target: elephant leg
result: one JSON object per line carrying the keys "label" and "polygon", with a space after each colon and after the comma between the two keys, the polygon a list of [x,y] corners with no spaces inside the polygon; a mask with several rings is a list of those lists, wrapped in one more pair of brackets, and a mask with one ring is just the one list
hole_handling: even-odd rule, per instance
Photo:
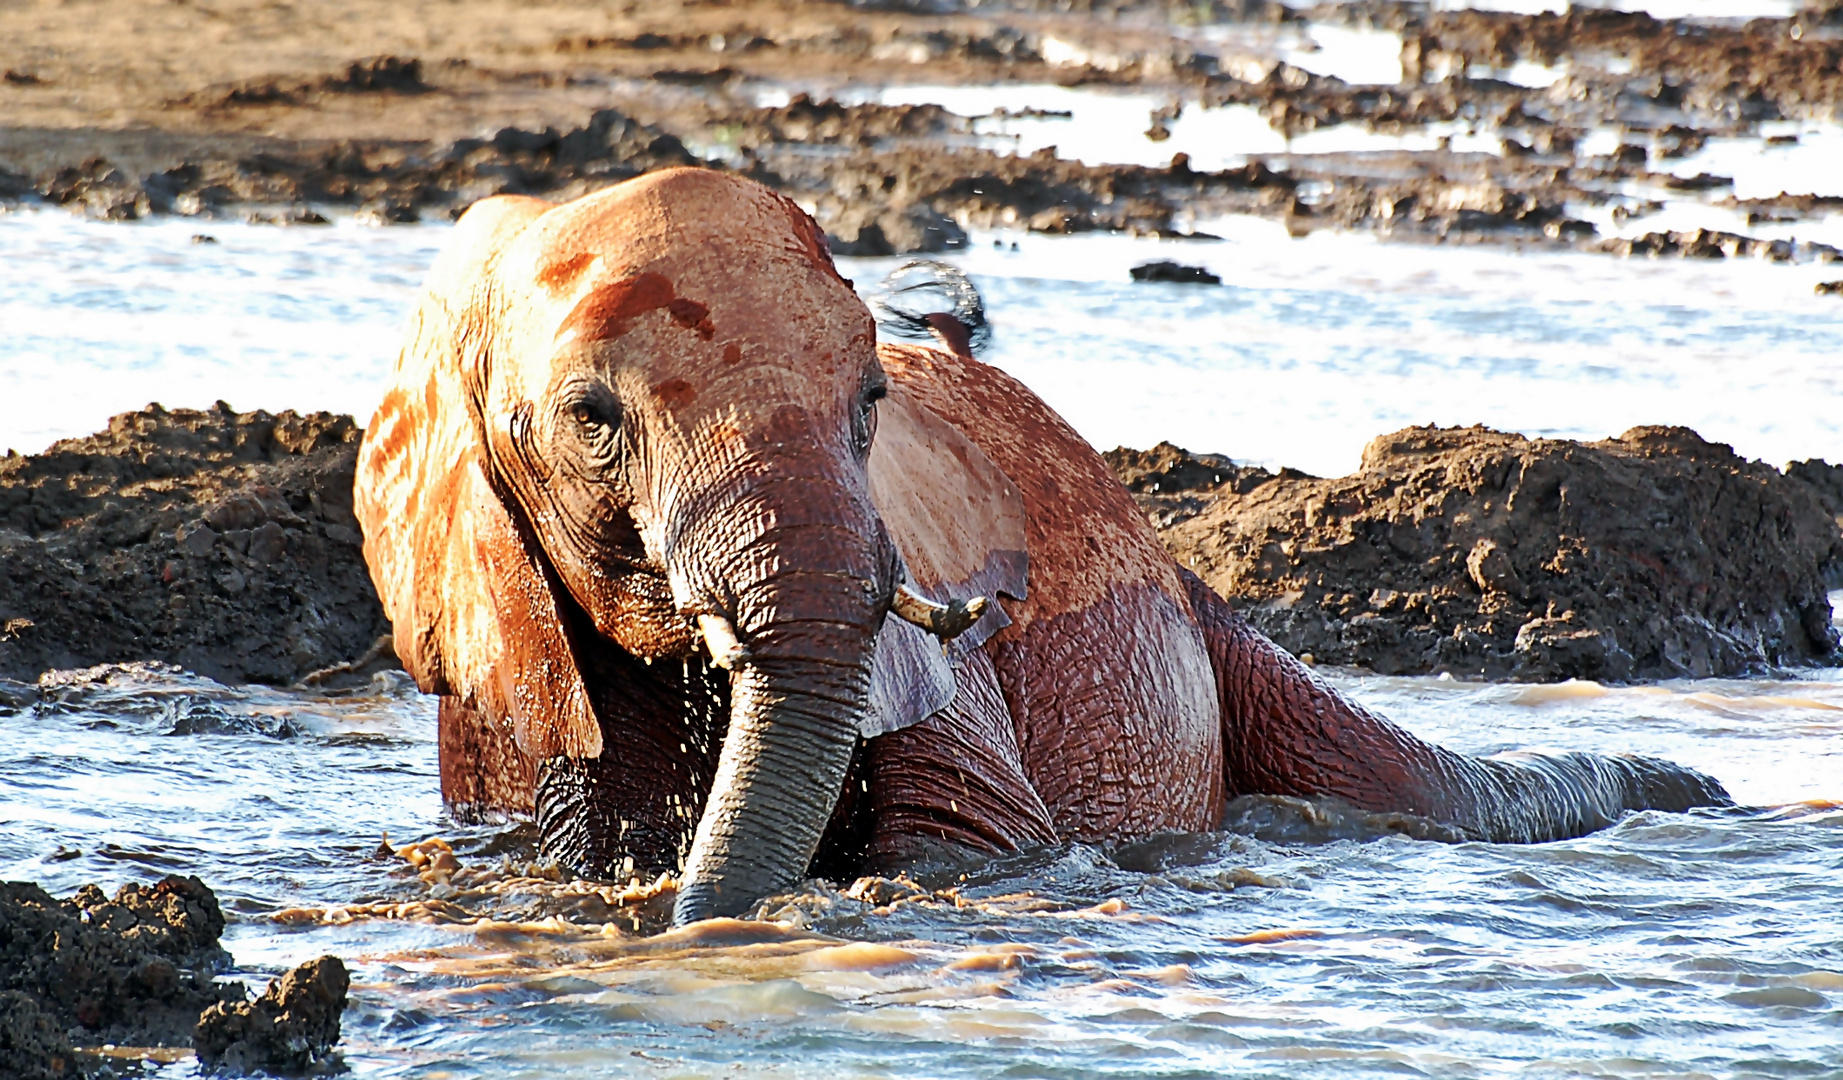
{"label": "elephant leg", "polygon": [[1633,755],[1608,756],[1580,753],[1472,758],[1426,742],[1340,696],[1294,658],[1255,630],[1194,574],[1183,574],[1208,643],[1222,698],[1227,793],[1335,797],[1365,810],[1412,813],[1455,826],[1474,838],[1496,842],[1540,842],[1582,835],[1609,825],[1629,811],[1655,809],[1680,812],[1693,807],[1732,804],[1718,781],[1662,760]]}
{"label": "elephant leg", "polygon": [[456,819],[472,822],[530,814],[533,805],[534,763],[517,748],[509,724],[494,724],[488,717],[463,705],[457,697],[442,696],[438,705],[438,754],[443,801]]}
{"label": "elephant leg", "polygon": [[984,651],[977,648],[953,662],[957,691],[949,707],[919,723],[868,741],[861,798],[874,822],[868,857],[871,866],[897,867],[948,848],[999,854],[1058,839],[1048,810],[1025,774],[1013,726],[993,663]]}

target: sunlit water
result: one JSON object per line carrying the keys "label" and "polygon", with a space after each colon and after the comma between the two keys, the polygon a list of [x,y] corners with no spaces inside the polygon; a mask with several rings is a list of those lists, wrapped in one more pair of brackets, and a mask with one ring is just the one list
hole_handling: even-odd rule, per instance
{"label": "sunlit water", "polygon": [[[455,840],[463,864],[489,867],[520,844],[443,820],[430,703],[389,680],[351,699],[222,687],[173,675],[118,676],[0,719],[0,878],[36,880],[53,890],[195,872],[216,888],[232,921],[225,937],[239,977],[258,985],[284,967],[331,951],[355,968],[343,1055],[355,1075],[428,1077],[753,1076],[1083,1077],[1098,1076],[1837,1076],[1843,1069],[1843,923],[1835,904],[1843,869],[1843,812],[1819,800],[1843,797],[1843,671],[1792,681],[1701,682],[1642,688],[1480,686],[1434,680],[1336,676],[1339,685],[1423,734],[1475,753],[1528,745],[1664,753],[1718,775],[1748,808],[1718,813],[1637,815],[1596,836],[1543,846],[1443,845],[1353,828],[1177,836],[1106,846],[1067,846],[920,878],[954,896],[884,910],[817,891],[783,913],[789,924],[712,942],[642,941],[614,926],[503,921],[480,928],[384,918],[296,924],[300,911],[431,897],[402,862],[372,858],[385,830],[397,844],[438,834]],[[215,709],[272,730],[285,715],[296,734],[168,735],[177,718]],[[196,1066],[181,1060],[161,1075],[191,1076]]]}
{"label": "sunlit water", "polygon": [[[1843,1076],[1843,813],[1824,801],[1843,800],[1843,671],[1784,681],[1716,681],[1635,688],[1482,686],[1428,679],[1334,676],[1345,689],[1421,734],[1476,753],[1528,746],[1658,753],[1716,774],[1746,807],[1736,812],[1637,816],[1593,837],[1542,846],[1446,845],[1296,819],[1240,833],[1044,851],[922,878],[935,897],[882,911],[815,890],[752,941],[638,943],[620,928],[506,920],[476,927],[338,914],[385,901],[441,900],[400,861],[371,858],[380,841],[447,836],[472,868],[530,854],[519,841],[443,819],[430,702],[387,680],[370,693],[338,699],[149,674],[59,693],[29,710],[0,715],[0,877],[36,880],[54,890],[195,872],[224,897],[238,976],[254,982],[324,951],[345,957],[357,972],[344,1057],[357,1076],[476,1077],[644,1075],[921,1076]],[[1350,469],[1364,440],[1409,422],[1485,423],[1532,433],[1600,437],[1636,423],[1685,423],[1767,460],[1843,455],[1843,302],[1810,293],[1843,268],[1644,260],[1393,244],[1334,234],[1292,240],[1270,222],[1195,222],[1224,241],[979,234],[959,260],[984,289],[999,331],[992,359],[1032,384],[1097,445],[1178,443],[1331,474]],[[284,229],[220,222],[86,223],[54,210],[0,215],[0,443],[31,451],[146,402],[370,412],[441,227]],[[1127,268],[1152,257],[1210,266],[1223,286],[1131,285]],[[245,734],[168,735],[178,717],[258,716]],[[843,270],[868,288],[897,260],[843,260]]]}
{"label": "sunlit water", "polygon": [[[1681,423],[1773,464],[1843,453],[1843,299],[1813,294],[1815,283],[1843,278],[1843,264],[1776,265],[1752,260],[1621,259],[1580,252],[1519,253],[1504,246],[1415,245],[1326,231],[1293,240],[1273,221],[1231,219],[1190,223],[1224,240],[1162,241],[1105,235],[1060,238],[1014,232],[976,233],[969,249],[945,257],[966,267],[985,293],[997,333],[989,359],[1021,377],[1099,447],[1159,442],[1333,476],[1352,470],[1367,439],[1412,423],[1481,424],[1536,435],[1602,439],[1638,424]],[[421,276],[445,237],[445,226],[284,228],[175,218],[127,225],[82,221],[58,210],[0,213],[0,446],[35,453],[55,439],[97,431],[111,414],[145,405],[333,409],[366,419],[378,399]],[[1204,266],[1223,277],[1220,287],[1132,283],[1128,269],[1153,258]],[[870,290],[898,260],[843,260],[842,270]]]}

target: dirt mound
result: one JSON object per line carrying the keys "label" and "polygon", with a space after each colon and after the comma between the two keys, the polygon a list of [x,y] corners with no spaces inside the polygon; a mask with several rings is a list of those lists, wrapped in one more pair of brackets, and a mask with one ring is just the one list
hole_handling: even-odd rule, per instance
{"label": "dirt mound", "polygon": [[214,895],[198,878],[169,876],[153,886],[124,885],[112,899],[90,884],[68,899],[59,902],[32,883],[0,883],[0,1032],[0,1075],[26,1077],[76,1075],[71,1045],[187,1046],[200,1011],[219,1002],[242,1000],[242,987],[214,985],[213,975],[229,959],[217,945],[225,923]]}
{"label": "dirt mound", "polygon": [[59,442],[42,454],[0,459],[0,677],[30,681],[47,670],[147,659],[175,663],[222,682],[293,683],[318,670],[359,659],[390,631],[364,566],[351,492],[360,430],[348,416],[233,411],[223,404],[210,411],[148,409],[114,417],[105,433]]}
{"label": "dirt mound", "polygon": [[1165,445],[1148,452],[1117,450],[1106,455],[1175,555],[1285,648],[1321,662],[1364,666],[1383,673],[1438,672],[1533,681],[1727,676],[1833,659],[1837,648],[1825,586],[1843,584],[1843,533],[1819,489],[1836,478],[1822,462],[1798,466],[1791,477],[1681,428],[1641,427],[1597,443],[1531,439],[1481,428],[1416,428],[1377,438],[1366,448],[1359,473],[1337,479],[1266,473]]}
{"label": "dirt mound", "polygon": [[303,1072],[325,1059],[341,1036],[340,1024],[350,980],[344,964],[337,957],[325,956],[301,965],[271,983],[264,995],[256,1000],[213,1004],[198,1018],[193,1042],[200,1061],[208,1067],[239,1072],[260,1071],[287,1074]]}

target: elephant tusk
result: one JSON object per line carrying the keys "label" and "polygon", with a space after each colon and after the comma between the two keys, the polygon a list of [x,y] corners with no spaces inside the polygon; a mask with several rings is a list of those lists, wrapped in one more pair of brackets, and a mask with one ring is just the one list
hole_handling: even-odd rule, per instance
{"label": "elephant tusk", "polygon": [[952,600],[946,605],[939,604],[922,595],[910,586],[905,584],[898,587],[892,600],[892,609],[898,617],[937,636],[944,642],[952,640],[976,623],[990,604],[986,597],[975,597],[965,601]]}
{"label": "elephant tusk", "polygon": [[704,614],[697,617],[698,624],[713,663],[720,668],[733,671],[748,661],[749,653],[739,640],[733,625],[728,619],[720,615]]}

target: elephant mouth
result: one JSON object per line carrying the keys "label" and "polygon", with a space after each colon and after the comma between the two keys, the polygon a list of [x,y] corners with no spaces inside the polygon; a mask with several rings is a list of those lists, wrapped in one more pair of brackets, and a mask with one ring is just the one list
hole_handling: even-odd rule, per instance
{"label": "elephant mouth", "polygon": [[[770,638],[748,643],[728,617],[707,612],[694,619],[702,648],[675,658],[639,658],[604,637],[589,651],[594,677],[596,704],[603,728],[603,752],[597,759],[554,757],[540,764],[534,788],[542,854],[585,878],[622,881],[676,873],[683,885],[678,921],[736,913],[810,875],[849,876],[861,861],[868,801],[851,781],[871,720],[869,656],[875,649],[860,623],[834,625],[857,643],[823,661],[810,654],[789,655]],[[906,585],[895,589],[883,610],[946,641],[971,627],[990,605],[982,598],[938,604]]]}
{"label": "elephant mouth", "polygon": [[539,835],[539,857],[584,879],[622,883],[682,872],[698,824],[706,808],[731,719],[730,676],[699,650],[663,657],[639,657],[605,638],[585,634],[582,650],[603,731],[603,753],[597,758],[552,757],[537,763],[534,780],[534,813]]}

